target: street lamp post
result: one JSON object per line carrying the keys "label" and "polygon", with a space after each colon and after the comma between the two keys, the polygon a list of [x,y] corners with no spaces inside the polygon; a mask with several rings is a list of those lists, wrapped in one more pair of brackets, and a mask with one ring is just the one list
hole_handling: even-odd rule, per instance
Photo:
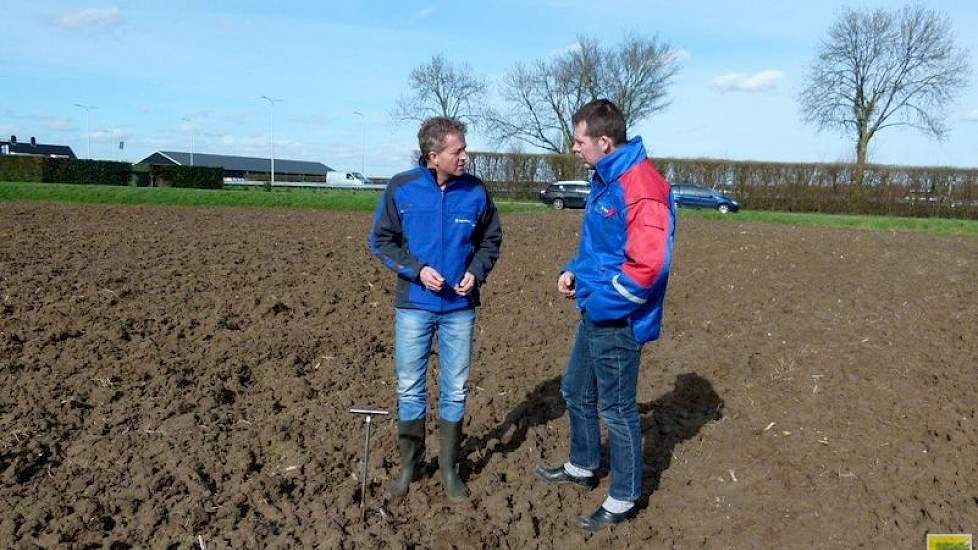
{"label": "street lamp post", "polygon": [[268,101],[270,108],[270,151],[271,173],[270,183],[266,189],[270,191],[272,186],[275,184],[275,168],[274,145],[274,104],[282,101],[282,99],[274,98],[264,95],[259,98]]}
{"label": "street lamp post", "polygon": [[353,114],[359,116],[361,119],[361,169],[360,173],[363,178],[366,178],[365,169],[365,117],[362,112],[358,111],[354,111]]}
{"label": "street lamp post", "polygon": [[74,106],[85,110],[86,114],[86,126],[87,148],[87,158],[92,159],[91,144],[90,117],[90,111],[97,108],[94,106],[81,104],[79,103],[75,103]]}
{"label": "street lamp post", "polygon": [[183,117],[181,120],[188,123],[188,129],[190,130],[191,136],[190,164],[192,168],[194,165],[195,143],[195,131],[192,124],[192,118],[188,117]]}

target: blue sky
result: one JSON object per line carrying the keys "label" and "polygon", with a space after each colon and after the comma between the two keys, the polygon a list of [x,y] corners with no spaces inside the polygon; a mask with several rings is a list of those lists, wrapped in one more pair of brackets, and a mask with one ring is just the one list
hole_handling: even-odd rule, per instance
{"label": "blue sky", "polygon": [[[406,87],[408,71],[437,54],[471,67],[494,84],[516,63],[547,58],[574,45],[579,34],[591,35],[607,45],[618,43],[625,32],[656,35],[682,52],[682,69],[669,92],[670,108],[629,130],[643,136],[653,156],[706,157],[779,161],[835,161],[853,158],[849,136],[819,132],[801,123],[796,99],[819,41],[843,6],[899,8],[903,2],[771,1],[652,1],[500,0],[480,2],[369,2],[132,0],[100,2],[43,1],[7,2],[0,17],[0,135],[71,145],[80,157],[86,154],[86,113],[73,104],[89,104],[93,157],[136,161],[157,150],[190,150],[192,136],[198,152],[268,156],[270,107],[261,94],[284,100],[274,106],[276,157],[320,161],[339,169],[358,170],[363,162],[369,176],[388,176],[408,167],[416,145],[414,125],[393,123],[388,114]],[[909,130],[891,129],[878,134],[870,149],[876,162],[978,167],[978,13],[973,0],[929,0],[951,18],[958,44],[971,51],[973,82],[949,109],[950,135],[942,144]],[[469,136],[470,149],[491,149],[497,145],[475,130]]]}

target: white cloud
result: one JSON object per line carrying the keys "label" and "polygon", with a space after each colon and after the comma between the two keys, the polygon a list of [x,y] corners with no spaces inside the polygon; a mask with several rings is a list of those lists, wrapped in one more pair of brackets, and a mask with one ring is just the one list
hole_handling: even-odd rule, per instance
{"label": "white cloud", "polygon": [[75,10],[69,10],[59,15],[54,18],[54,23],[59,26],[66,29],[112,28],[121,24],[124,18],[121,10],[116,7],[110,7],[106,8],[87,8]]}
{"label": "white cloud", "polygon": [[772,88],[776,85],[777,81],[784,77],[784,73],[776,70],[765,70],[753,74],[737,73],[728,73],[720,75],[714,78],[711,84],[713,88],[723,92],[739,91],[752,92],[764,90]]}
{"label": "white cloud", "polygon": [[965,114],[964,117],[965,120],[974,122],[978,122],[978,109],[975,109]]}
{"label": "white cloud", "polygon": [[427,7],[418,12],[415,18],[422,19],[426,18],[434,13],[435,9],[432,7]]}

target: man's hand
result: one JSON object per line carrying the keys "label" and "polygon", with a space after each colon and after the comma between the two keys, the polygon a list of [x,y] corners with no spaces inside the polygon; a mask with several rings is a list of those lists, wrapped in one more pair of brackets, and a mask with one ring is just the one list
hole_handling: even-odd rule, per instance
{"label": "man's hand", "polygon": [[453,288],[456,293],[461,296],[469,295],[473,290],[475,286],[475,277],[471,272],[466,272],[461,281]]}
{"label": "man's hand", "polygon": [[421,270],[419,276],[421,283],[429,290],[433,292],[437,292],[441,291],[444,285],[444,279],[438,271],[429,266],[424,266]]}
{"label": "man's hand", "polygon": [[576,295],[575,286],[575,277],[574,273],[565,270],[559,277],[557,283],[557,289],[560,294],[569,299],[573,299]]}

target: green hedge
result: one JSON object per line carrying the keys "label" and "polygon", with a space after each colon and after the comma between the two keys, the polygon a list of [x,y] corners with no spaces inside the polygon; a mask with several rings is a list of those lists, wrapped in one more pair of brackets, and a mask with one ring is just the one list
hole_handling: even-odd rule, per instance
{"label": "green hedge", "polygon": [[469,152],[469,172],[481,177],[493,195],[515,199],[535,199],[539,191],[552,181],[563,180],[587,179],[587,172],[583,165],[573,155],[479,152]]}
{"label": "green hedge", "polygon": [[654,159],[660,170],[671,182],[692,182],[712,187],[737,198],[749,209],[838,214],[859,214],[978,219],[978,170],[961,168],[866,165],[863,185],[853,185],[855,165],[842,163],[772,163],[707,159]]}
{"label": "green hedge", "polygon": [[46,159],[42,157],[14,156],[6,156],[0,156],[0,181],[41,182],[43,179],[44,168]]}
{"label": "green hedge", "polygon": [[[854,165],[841,163],[779,163],[709,159],[655,158],[654,162],[665,177],[673,183],[696,183],[719,190],[739,200],[747,209],[795,212],[889,215],[978,219],[978,170],[965,168],[868,165],[865,169],[863,186],[853,185]],[[587,170],[568,156],[469,152],[470,171],[484,180],[496,196],[518,199],[531,199],[548,184],[559,179],[587,179]]]}
{"label": "green hedge", "polygon": [[0,157],[0,181],[12,181],[77,184],[154,186],[182,188],[220,189],[223,185],[223,169],[210,167],[166,166],[137,166],[124,162],[5,155]]}
{"label": "green hedge", "polygon": [[220,189],[223,185],[223,168],[215,167],[191,166],[166,166],[152,165],[150,169],[150,178],[153,185],[161,187],[215,189]]}
{"label": "green hedge", "polygon": [[132,172],[132,164],[125,162],[106,161],[75,159],[47,158],[43,182],[50,183],[87,184],[102,185],[129,185]]}
{"label": "green hedge", "polygon": [[149,187],[151,183],[150,165],[146,165],[134,164],[132,167],[132,174],[130,182],[130,185],[138,187]]}
{"label": "green hedge", "polygon": [[54,183],[111,185],[129,185],[132,173],[132,164],[124,162],[104,161],[10,155],[0,156],[0,180]]}

